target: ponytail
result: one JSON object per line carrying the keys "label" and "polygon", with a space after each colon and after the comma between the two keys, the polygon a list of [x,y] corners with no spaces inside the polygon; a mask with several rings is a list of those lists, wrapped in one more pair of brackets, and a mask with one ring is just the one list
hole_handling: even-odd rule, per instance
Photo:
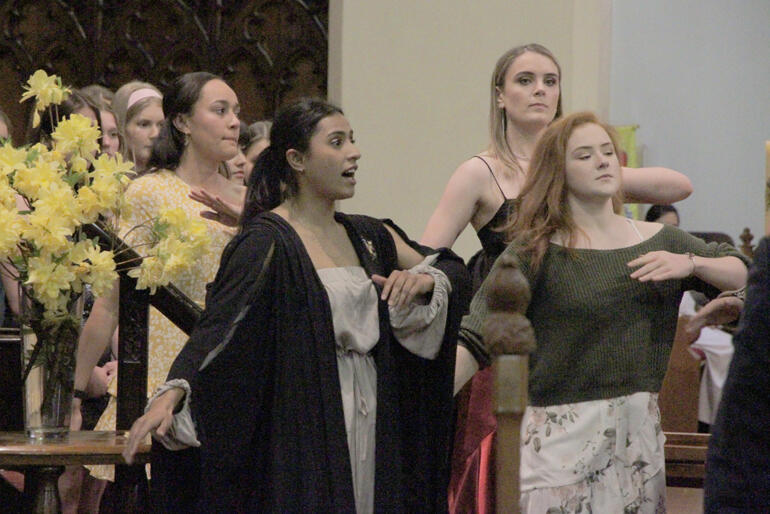
{"label": "ponytail", "polygon": [[247,192],[240,222],[241,226],[260,213],[271,210],[281,204],[284,198],[284,179],[287,174],[291,176],[296,185],[296,178],[285,169],[288,165],[284,156],[278,155],[278,150],[274,145],[270,145],[262,151],[258,157],[247,183]]}

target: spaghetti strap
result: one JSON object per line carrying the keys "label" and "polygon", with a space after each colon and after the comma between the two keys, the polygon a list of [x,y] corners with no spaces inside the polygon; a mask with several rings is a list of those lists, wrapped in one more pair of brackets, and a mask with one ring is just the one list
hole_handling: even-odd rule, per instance
{"label": "spaghetti strap", "polygon": [[501,193],[502,196],[504,200],[508,200],[508,199],[502,189],[497,179],[494,174],[492,169],[488,162],[482,157],[478,155],[477,155],[473,157],[480,159],[486,166],[488,168],[491,175]]}
{"label": "spaghetti strap", "polygon": [[641,242],[645,241],[642,235],[631,218],[626,218],[626,219],[632,227],[636,233],[639,238],[640,242]]}

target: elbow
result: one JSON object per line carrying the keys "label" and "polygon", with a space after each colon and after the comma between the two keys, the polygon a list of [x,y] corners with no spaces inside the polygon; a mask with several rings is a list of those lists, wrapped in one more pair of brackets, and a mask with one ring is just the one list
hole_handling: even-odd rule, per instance
{"label": "elbow", "polygon": [[689,197],[693,193],[694,189],[691,180],[686,176],[682,174],[678,190],[678,198],[672,201],[680,201],[685,199]]}

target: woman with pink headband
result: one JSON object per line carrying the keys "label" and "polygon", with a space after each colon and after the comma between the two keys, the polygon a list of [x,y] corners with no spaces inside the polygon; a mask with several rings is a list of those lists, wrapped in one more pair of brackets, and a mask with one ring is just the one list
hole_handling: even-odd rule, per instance
{"label": "woman with pink headband", "polygon": [[146,82],[132,81],[120,87],[115,94],[112,105],[117,121],[118,129],[121,140],[120,151],[125,158],[134,162],[136,172],[140,175],[146,171],[151,152],[153,141],[157,136],[163,123],[164,117],[162,106],[162,96],[156,87]]}

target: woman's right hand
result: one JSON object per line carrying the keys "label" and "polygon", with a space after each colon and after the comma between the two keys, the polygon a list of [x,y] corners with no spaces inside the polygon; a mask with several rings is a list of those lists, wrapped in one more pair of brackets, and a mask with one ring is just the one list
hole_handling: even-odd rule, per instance
{"label": "woman's right hand", "polygon": [[148,433],[154,432],[161,436],[165,435],[167,431],[173,422],[174,410],[179,401],[184,397],[184,390],[177,388],[172,388],[156,398],[147,412],[135,421],[131,428],[125,448],[123,452],[123,456],[127,464],[132,464],[135,455],[139,446],[145,439]]}

